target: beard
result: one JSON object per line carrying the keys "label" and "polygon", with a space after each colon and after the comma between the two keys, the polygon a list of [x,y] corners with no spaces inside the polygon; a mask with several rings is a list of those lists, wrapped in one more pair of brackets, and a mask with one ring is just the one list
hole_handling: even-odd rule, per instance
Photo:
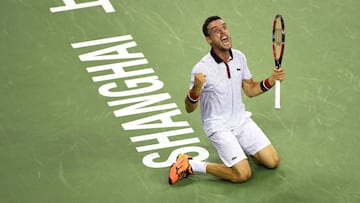
{"label": "beard", "polygon": [[228,42],[228,45],[224,45],[221,41],[219,42],[209,44],[213,47],[214,47],[220,51],[225,52],[225,51],[229,51],[232,47],[232,46],[231,42]]}

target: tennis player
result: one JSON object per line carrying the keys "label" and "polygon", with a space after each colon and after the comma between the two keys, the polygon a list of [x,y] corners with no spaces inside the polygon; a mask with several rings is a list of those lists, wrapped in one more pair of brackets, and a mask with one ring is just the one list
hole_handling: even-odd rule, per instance
{"label": "tennis player", "polygon": [[222,163],[201,162],[194,160],[188,154],[180,154],[177,158],[176,162],[170,167],[169,184],[174,184],[179,180],[187,177],[195,172],[202,173],[206,173],[234,183],[239,183],[247,181],[251,176],[252,172],[248,159],[249,156],[257,163],[271,169],[277,168],[280,161],[278,154],[268,138],[264,133],[251,118],[251,113],[246,111],[245,106],[242,100],[242,89],[247,97],[253,97],[261,94],[269,90],[275,84],[275,80],[284,81],[284,70],[273,68],[270,76],[262,81],[253,81],[251,72],[248,67],[245,55],[240,51],[232,48],[231,35],[225,22],[218,16],[212,16],[207,18],[203,25],[203,33],[207,42],[211,47],[210,52],[203,57],[194,67],[191,74],[190,89],[185,99],[185,106],[188,113],[192,112],[200,105],[202,122],[205,133],[217,151]]}

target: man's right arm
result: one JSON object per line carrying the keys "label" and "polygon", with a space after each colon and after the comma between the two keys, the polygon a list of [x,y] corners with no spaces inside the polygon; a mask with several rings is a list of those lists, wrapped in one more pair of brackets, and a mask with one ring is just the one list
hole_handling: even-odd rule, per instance
{"label": "man's right arm", "polygon": [[188,95],[186,95],[185,100],[185,108],[187,112],[187,113],[191,113],[192,112],[197,108],[198,104],[198,102],[193,102],[189,97],[190,92],[192,92],[192,94],[198,97],[200,96],[201,92],[200,90],[200,93],[196,93],[194,90],[194,88],[192,88],[191,90],[190,88]]}
{"label": "man's right arm", "polygon": [[205,75],[202,73],[196,73],[194,76],[194,84],[192,88],[193,89],[190,89],[185,99],[185,108],[188,113],[190,113],[194,111],[197,108],[198,104],[198,100],[202,91],[202,89],[206,79],[206,75]]}

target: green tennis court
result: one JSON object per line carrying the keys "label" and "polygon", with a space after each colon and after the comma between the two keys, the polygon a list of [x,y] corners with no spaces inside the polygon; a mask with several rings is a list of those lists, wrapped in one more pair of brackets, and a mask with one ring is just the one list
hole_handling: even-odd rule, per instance
{"label": "green tennis court", "polygon": [[[359,146],[360,84],[360,1],[310,0],[223,0],[170,1],[160,0],[3,0],[0,10],[0,202],[7,203],[33,202],[39,203],[172,202],[342,202],[360,202],[360,150]],[[286,78],[281,87],[281,110],[274,110],[274,90],[253,99],[245,99],[246,108],[253,113],[253,118],[273,142],[281,157],[281,166],[275,170],[268,170],[252,163],[253,177],[245,184],[232,184],[207,175],[194,175],[172,186],[167,183],[169,166],[179,152],[186,152],[202,160],[220,162],[218,156],[202,130],[199,110],[189,115],[184,110],[184,98],[188,90],[191,68],[210,50],[201,32],[202,23],[208,16],[219,15],[226,21],[232,34],[233,47],[244,52],[255,80],[261,80],[269,75],[274,63],[271,50],[271,34],[273,17],[279,13],[283,14],[286,25],[286,47],[283,65],[286,71]]]}

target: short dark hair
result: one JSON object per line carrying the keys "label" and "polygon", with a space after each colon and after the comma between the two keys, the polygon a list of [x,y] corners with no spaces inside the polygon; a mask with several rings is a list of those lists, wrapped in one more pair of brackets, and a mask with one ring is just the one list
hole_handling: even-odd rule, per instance
{"label": "short dark hair", "polygon": [[221,19],[221,17],[217,16],[211,16],[207,18],[204,23],[202,29],[203,33],[205,37],[209,36],[208,30],[207,28],[209,24],[213,21]]}

